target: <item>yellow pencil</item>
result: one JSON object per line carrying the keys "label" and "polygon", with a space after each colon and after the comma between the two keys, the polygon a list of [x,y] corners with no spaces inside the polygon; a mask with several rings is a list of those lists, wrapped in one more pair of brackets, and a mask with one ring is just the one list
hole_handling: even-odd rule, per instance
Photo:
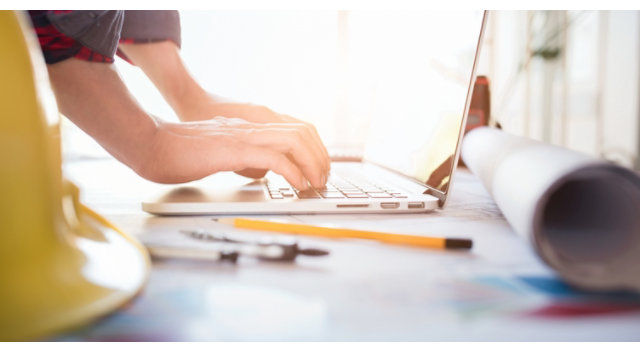
{"label": "yellow pencil", "polygon": [[392,244],[445,249],[470,249],[472,246],[472,239],[430,237],[389,233],[325,227],[300,224],[267,221],[243,218],[218,218],[218,222],[232,225],[237,228],[288,233],[299,235],[307,235],[339,239],[342,238],[353,238],[375,240],[386,243]]}

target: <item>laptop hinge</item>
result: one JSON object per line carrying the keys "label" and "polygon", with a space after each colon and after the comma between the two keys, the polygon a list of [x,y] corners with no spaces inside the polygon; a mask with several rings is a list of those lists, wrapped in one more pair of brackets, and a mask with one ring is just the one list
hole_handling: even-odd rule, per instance
{"label": "laptop hinge", "polygon": [[438,200],[438,205],[439,207],[443,207],[445,198],[445,195],[441,192],[428,187],[427,185],[427,189],[422,194],[429,195],[436,197]]}

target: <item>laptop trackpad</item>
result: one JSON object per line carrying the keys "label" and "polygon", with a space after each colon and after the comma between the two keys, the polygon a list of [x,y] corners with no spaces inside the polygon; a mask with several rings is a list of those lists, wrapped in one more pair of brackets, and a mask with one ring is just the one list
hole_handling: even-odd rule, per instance
{"label": "laptop trackpad", "polygon": [[178,187],[174,188],[155,202],[162,203],[189,203],[218,202],[258,202],[267,200],[268,198],[265,192],[265,187],[263,181],[255,181],[244,185],[238,185],[234,187],[216,187],[219,185],[211,185],[195,187],[191,185]]}

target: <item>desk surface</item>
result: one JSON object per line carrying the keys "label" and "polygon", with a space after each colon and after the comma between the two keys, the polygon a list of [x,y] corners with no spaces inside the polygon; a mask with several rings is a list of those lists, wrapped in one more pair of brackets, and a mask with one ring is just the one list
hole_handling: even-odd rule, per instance
{"label": "desk surface", "polygon": [[[330,249],[329,257],[300,258],[294,263],[262,262],[248,258],[235,264],[172,260],[154,261],[149,283],[140,296],[118,311],[86,327],[54,338],[60,340],[141,340],[164,341],[307,340],[356,341],[547,340],[585,341],[604,340],[640,340],[640,298],[625,294],[592,294],[578,292],[562,284],[537,257],[525,240],[515,234],[477,179],[465,170],[458,170],[455,176],[450,202],[446,209],[419,215],[378,215],[290,216],[286,219],[305,223],[429,235],[467,236],[474,239],[474,249],[469,253],[390,246],[363,240],[329,240],[307,237],[299,239],[299,244]],[[83,202],[104,215],[130,234],[144,236],[189,229],[206,229],[214,226],[211,217],[154,217],[140,211],[140,201],[166,187],[145,181],[114,160],[69,161],[64,166],[66,175],[81,187]]]}

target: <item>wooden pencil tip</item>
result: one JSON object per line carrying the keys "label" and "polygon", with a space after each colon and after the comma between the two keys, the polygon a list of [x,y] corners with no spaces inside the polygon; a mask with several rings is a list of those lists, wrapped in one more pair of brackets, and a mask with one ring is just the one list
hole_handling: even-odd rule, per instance
{"label": "wooden pencil tip", "polygon": [[216,218],[212,219],[212,220],[222,224],[226,224],[233,225],[234,223],[235,218],[227,217],[223,217],[225,218]]}

